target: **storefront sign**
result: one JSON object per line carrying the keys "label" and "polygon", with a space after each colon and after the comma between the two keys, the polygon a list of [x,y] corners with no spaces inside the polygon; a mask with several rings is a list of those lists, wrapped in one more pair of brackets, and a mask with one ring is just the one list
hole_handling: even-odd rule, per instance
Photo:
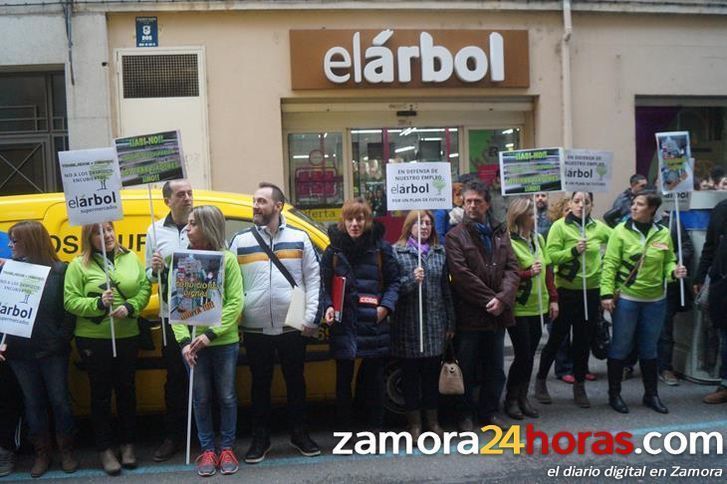
{"label": "storefront sign", "polygon": [[502,195],[514,195],[529,194],[541,192],[563,191],[563,178],[564,156],[562,148],[539,148],[526,150],[504,151],[499,152]]}
{"label": "storefront sign", "polygon": [[386,174],[387,210],[392,211],[399,210],[436,209],[452,209],[451,163],[443,162],[425,162],[423,163],[390,163],[386,165]]}
{"label": "storefront sign", "polygon": [[118,220],[123,218],[123,213],[120,194],[121,181],[116,153],[113,148],[104,148],[58,152],[61,175],[69,220],[70,225],[75,226]]}
{"label": "storefront sign", "polygon": [[438,87],[529,87],[528,32],[523,30],[484,31],[472,30],[437,30],[425,31],[403,30],[360,31],[326,30],[290,30],[292,89],[329,89],[333,87]]}
{"label": "storefront sign", "polygon": [[580,149],[565,150],[565,168],[564,189],[568,191],[597,192],[605,193],[609,192],[610,188],[613,170],[612,165],[613,153],[604,151],[595,151]]}
{"label": "storefront sign", "polygon": [[306,209],[302,210],[304,213],[317,222],[321,223],[338,222],[341,218],[341,208],[324,208],[322,209]]}

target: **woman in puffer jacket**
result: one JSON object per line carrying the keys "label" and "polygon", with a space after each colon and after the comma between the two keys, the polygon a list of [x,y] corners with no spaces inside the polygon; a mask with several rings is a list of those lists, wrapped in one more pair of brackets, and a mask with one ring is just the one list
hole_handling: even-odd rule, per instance
{"label": "woman in puffer jacket", "polygon": [[[323,254],[321,265],[321,276],[323,283],[323,304],[326,309],[325,320],[330,326],[330,348],[337,367],[336,385],[337,417],[341,425],[350,427],[352,415],[352,396],[351,385],[353,380],[355,359],[362,358],[359,392],[365,396],[369,427],[374,430],[383,427],[385,394],[384,371],[390,352],[390,328],[388,317],[394,311],[398,297],[399,285],[399,270],[390,245],[383,240],[385,228],[373,220],[371,207],[361,197],[344,202],[342,209],[341,220],[329,230],[330,245]],[[334,314],[332,289],[334,277],[345,277],[345,297],[340,317],[335,318]]]}

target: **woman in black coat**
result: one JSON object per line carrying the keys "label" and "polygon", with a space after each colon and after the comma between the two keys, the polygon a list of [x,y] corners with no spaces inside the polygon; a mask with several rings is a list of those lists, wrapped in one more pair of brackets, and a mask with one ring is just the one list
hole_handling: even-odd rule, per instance
{"label": "woman in black coat", "polygon": [[[384,227],[373,221],[371,208],[365,200],[357,198],[345,202],[342,208],[341,220],[329,230],[330,245],[323,254],[321,265],[321,274],[324,287],[323,301],[326,321],[330,326],[330,349],[337,366],[336,388],[338,420],[341,424],[349,426],[352,415],[352,399],[351,384],[353,380],[355,358],[361,358],[361,390],[367,399],[366,406],[369,410],[368,423],[373,430],[383,427],[385,394],[384,371],[388,359],[390,346],[390,326],[387,318],[394,311],[398,297],[399,283],[399,270],[390,245],[383,240]],[[334,277],[345,277],[345,297],[341,314],[337,319],[334,314],[332,287]]]}
{"label": "woman in black coat", "polygon": [[61,453],[61,467],[66,472],[74,472],[79,464],[73,453],[73,436],[75,432],[75,425],[72,413],[68,388],[68,366],[70,347],[74,326],[74,318],[65,311],[63,298],[66,265],[58,259],[48,232],[43,225],[35,221],[24,221],[13,225],[9,230],[10,246],[14,260],[51,267],[46,281],[31,337],[27,338],[8,336],[6,341],[7,351],[0,350],[0,359],[7,359],[20,385],[24,399],[25,417],[35,452],[35,459],[31,471],[31,477],[39,477],[46,472],[51,462],[50,453],[52,448],[47,410],[52,409],[58,447]]}

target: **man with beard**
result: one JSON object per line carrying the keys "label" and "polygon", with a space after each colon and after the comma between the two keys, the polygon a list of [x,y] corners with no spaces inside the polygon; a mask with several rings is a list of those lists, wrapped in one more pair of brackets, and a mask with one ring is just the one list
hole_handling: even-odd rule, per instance
{"label": "man with beard", "polygon": [[[168,323],[168,309],[166,299],[167,274],[173,251],[188,248],[187,221],[193,207],[193,192],[190,182],[181,179],[166,182],[162,189],[163,198],[170,211],[165,218],[157,221],[147,229],[145,258],[147,279],[152,282],[161,282],[163,299],[159,304],[162,329],[166,335],[166,345],[162,349],[162,357],[168,375],[164,386],[166,411],[165,420],[165,436],[163,442],[154,452],[153,459],[157,462],[166,461],[174,455],[184,442],[184,432],[186,428],[188,374],[180,354],[181,350]],[[154,243],[154,235],[156,235],[156,247]]]}
{"label": "man with beard", "polygon": [[[252,442],[244,460],[249,464],[261,463],[270,448],[271,385],[276,352],[280,362],[286,385],[291,443],[302,455],[310,457],[320,455],[320,449],[307,433],[305,426],[305,390],[304,367],[306,348],[305,337],[317,335],[319,322],[317,316],[320,286],[320,269],[318,259],[309,236],[302,230],[288,226],[282,212],[285,200],[283,193],[276,185],[262,182],[253,197],[253,218],[254,226],[236,235],[231,242],[230,249],[237,256],[245,290],[245,305],[242,326],[244,343],[252,376]],[[306,309],[302,332],[284,325],[293,292],[290,278],[305,291]]]}
{"label": "man with beard", "polygon": [[[482,420],[485,425],[495,425],[503,428],[507,427],[497,415],[502,390],[506,379],[504,371],[504,337],[506,327],[515,325],[513,308],[519,283],[519,264],[513,252],[507,226],[490,214],[490,194],[480,180],[466,183],[462,191],[465,211],[463,222],[449,231],[446,236],[446,255],[455,296],[456,324],[455,343],[464,378],[465,392],[460,411],[460,431],[470,431],[474,428],[473,418]],[[475,404],[474,391],[477,384],[478,367],[482,369],[482,378],[480,382],[479,402]]]}
{"label": "man with beard", "polygon": [[535,195],[535,202],[537,213],[537,230],[539,234],[546,238],[552,222],[548,215],[548,192],[540,192]]}

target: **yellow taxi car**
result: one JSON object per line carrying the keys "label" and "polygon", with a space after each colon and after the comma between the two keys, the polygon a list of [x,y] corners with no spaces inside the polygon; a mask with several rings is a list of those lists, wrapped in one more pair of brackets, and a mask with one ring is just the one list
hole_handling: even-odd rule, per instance
{"label": "yellow taxi car", "polygon": [[[80,228],[69,225],[63,193],[47,193],[43,194],[0,197],[0,257],[10,257],[7,247],[7,231],[14,223],[24,220],[40,221],[49,231],[59,257],[66,262],[80,254]],[[155,351],[140,351],[136,374],[138,411],[142,413],[155,413],[164,411],[164,390],[165,373],[160,349],[162,345],[160,328],[157,323],[152,329]],[[151,222],[148,190],[122,190],[124,218],[114,223],[120,244],[137,254],[142,262],[144,258],[146,232]],[[306,375],[308,397],[311,401],[335,398],[335,364],[329,358],[325,332],[327,328],[322,328],[318,343],[308,345]],[[252,225],[252,199],[251,195],[200,190],[194,190],[195,205],[214,205],[221,209],[226,218],[226,237],[228,241],[238,232]],[[86,415],[90,413],[90,395],[87,380],[79,356],[73,351],[69,373],[69,384],[75,410],[79,414]],[[324,228],[290,205],[285,205],[284,213],[288,223],[307,232],[317,251],[322,252],[329,242]],[[237,386],[240,403],[249,403],[251,379],[243,346],[238,364]],[[143,312],[141,317],[158,323],[158,298],[155,284],[150,302]],[[285,402],[285,386],[280,371],[277,367],[273,383],[273,399],[277,402]],[[152,196],[155,218],[163,218],[169,213],[159,190],[155,190]]]}

